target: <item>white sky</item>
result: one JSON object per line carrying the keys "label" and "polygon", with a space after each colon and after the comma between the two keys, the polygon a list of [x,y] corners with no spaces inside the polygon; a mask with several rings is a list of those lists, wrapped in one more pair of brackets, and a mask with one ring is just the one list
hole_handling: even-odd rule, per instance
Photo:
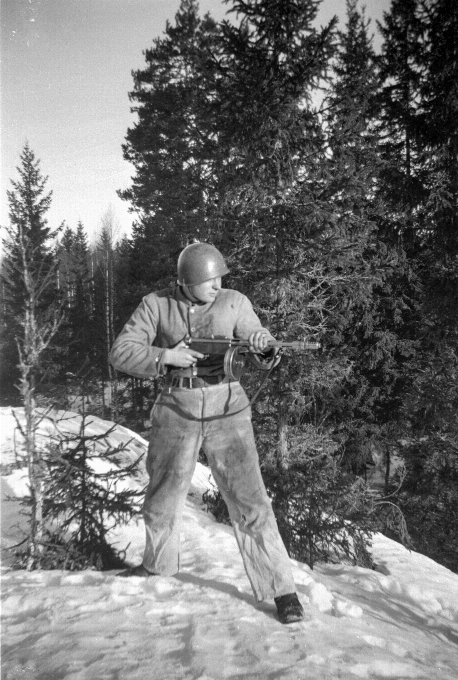
{"label": "white sky", "polygon": [[[285,626],[277,621],[273,601],[255,603],[231,527],[216,523],[202,505],[202,494],[209,486],[209,470],[198,464],[183,515],[180,573],[172,577],[120,579],[111,571],[8,571],[8,558],[2,560],[2,679],[7,680],[241,680],[381,680],[455,680],[458,676],[458,575],[378,533],[374,537],[372,551],[377,570],[343,564],[317,564],[312,572],[306,564],[292,561],[295,583],[306,613],[305,621]],[[120,550],[127,546],[128,563],[138,563],[142,557],[144,538],[143,522],[134,520],[108,537]],[[13,446],[21,447],[16,421],[10,408],[0,408],[0,444],[3,464],[14,462]],[[2,501],[2,547],[16,545],[22,537],[18,527],[19,500]],[[109,435],[109,445],[127,444],[125,463],[132,462],[146,452],[147,442],[119,425]],[[2,477],[2,497],[19,498],[26,492],[26,469],[16,468]],[[77,435],[80,430],[81,416],[61,412],[58,426],[62,434]],[[113,423],[91,416],[87,419],[85,434],[99,436],[112,428]],[[42,421],[39,446],[45,446],[53,429],[52,421]],[[144,467],[141,478],[131,481],[132,488],[143,488],[146,479]],[[15,409],[19,420],[23,421],[22,409]]]}
{"label": "white sky", "polygon": [[[173,23],[180,0],[1,0],[1,52],[2,56],[1,143],[1,206],[0,223],[3,227],[9,223],[6,190],[11,188],[10,179],[16,179],[19,156],[26,140],[41,162],[42,173],[49,176],[47,188],[53,191],[53,201],[48,216],[50,226],[56,227],[64,220],[74,228],[80,219],[90,235],[96,232],[105,213],[111,208],[123,231],[128,234],[132,218],[127,211],[127,204],[117,197],[116,190],[129,187],[132,168],[123,158],[121,148],[127,129],[133,122],[128,96],[133,84],[131,71],[144,67],[143,51],[151,45],[152,39],[163,34],[167,18]],[[342,28],[345,21],[345,0],[324,0],[318,22],[324,24],[335,14],[340,15]],[[367,16],[372,17],[374,33],[375,23],[389,7],[391,0],[366,0]],[[208,11],[217,19],[222,19],[228,7],[219,0],[200,0],[201,15]]]}

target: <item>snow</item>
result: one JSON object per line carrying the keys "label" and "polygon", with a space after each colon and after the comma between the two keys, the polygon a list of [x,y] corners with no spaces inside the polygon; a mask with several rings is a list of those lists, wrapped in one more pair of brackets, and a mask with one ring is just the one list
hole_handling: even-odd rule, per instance
{"label": "snow", "polygon": [[[374,537],[373,552],[378,570],[342,565],[319,565],[312,571],[304,564],[293,561],[296,584],[307,615],[305,621],[286,626],[277,621],[273,602],[255,603],[230,526],[217,524],[202,505],[201,495],[211,482],[209,470],[198,464],[184,513],[182,535],[181,571],[177,576],[121,579],[114,572],[10,571],[5,552],[2,573],[3,680],[324,680],[368,678],[420,678],[426,680],[455,680],[458,676],[458,576],[426,557],[408,550],[380,534]],[[120,547],[128,546],[128,562],[135,563],[141,560],[144,539],[142,521],[132,522],[112,535]],[[11,409],[0,409],[0,437],[3,463],[9,465],[15,460],[13,445],[21,445]],[[17,536],[18,501],[12,500],[3,502],[2,525],[2,546],[11,545]],[[147,442],[125,428],[116,427],[111,434],[112,443],[130,442],[126,454],[134,459],[146,451]],[[2,480],[2,492],[18,498],[28,487],[24,470],[7,467]],[[88,430],[101,433],[114,425],[91,416]],[[80,416],[66,413],[68,431],[78,432]],[[43,437],[53,435],[52,417],[43,431]]]}

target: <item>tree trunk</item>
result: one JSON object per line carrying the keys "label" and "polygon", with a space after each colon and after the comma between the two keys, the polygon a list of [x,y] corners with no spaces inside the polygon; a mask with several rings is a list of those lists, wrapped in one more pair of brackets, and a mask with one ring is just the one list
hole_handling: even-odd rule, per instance
{"label": "tree trunk", "polygon": [[41,297],[55,282],[55,270],[51,269],[43,280],[38,280],[30,264],[33,259],[33,249],[27,240],[21,228],[19,228],[19,243],[21,259],[21,274],[25,292],[24,308],[21,323],[23,330],[21,336],[16,338],[19,357],[20,383],[19,388],[23,400],[25,417],[25,427],[19,427],[24,437],[29,478],[31,503],[30,532],[28,538],[27,570],[31,570],[40,566],[41,554],[43,550],[44,526],[44,462],[37,448],[36,435],[38,424],[35,395],[36,383],[36,375],[42,355],[57,331],[63,318],[60,308],[56,308],[53,316],[43,322],[40,318],[39,307]]}

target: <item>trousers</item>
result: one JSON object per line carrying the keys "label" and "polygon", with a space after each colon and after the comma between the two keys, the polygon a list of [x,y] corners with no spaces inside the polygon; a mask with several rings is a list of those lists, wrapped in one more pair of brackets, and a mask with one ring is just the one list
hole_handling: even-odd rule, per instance
{"label": "trousers", "polygon": [[143,509],[146,537],[143,566],[150,571],[162,575],[172,575],[178,572],[181,519],[200,449],[204,451],[219,490],[227,505],[236,539],[256,601],[282,596],[296,591],[288,554],[278,531],[277,523],[261,475],[251,420],[251,410],[245,391],[238,381],[191,389],[181,388],[165,388],[158,397],[151,414],[152,427],[147,462],[149,481],[145,496]]}

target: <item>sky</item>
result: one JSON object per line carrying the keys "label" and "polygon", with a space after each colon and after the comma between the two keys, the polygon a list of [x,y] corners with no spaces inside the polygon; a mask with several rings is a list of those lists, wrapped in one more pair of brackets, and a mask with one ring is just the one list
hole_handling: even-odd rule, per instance
{"label": "sky", "polygon": [[[80,219],[92,239],[99,232],[102,219],[110,212],[121,234],[129,234],[133,217],[128,212],[128,205],[117,196],[116,191],[129,187],[134,168],[122,157],[122,145],[128,128],[135,121],[127,95],[133,86],[132,71],[144,68],[144,52],[164,31],[167,20],[173,22],[180,0],[0,0],[1,46],[1,160],[0,226],[9,225],[7,193],[13,179],[18,179],[17,168],[22,150],[26,141],[39,160],[42,174],[48,177],[47,189],[53,192],[51,209],[47,214],[49,225],[55,229],[63,220],[74,229]],[[345,22],[345,0],[323,0],[317,22],[322,25],[338,14],[341,28]],[[381,20],[391,0],[365,0],[366,15],[372,18],[371,28],[376,35],[375,19]],[[218,0],[199,0],[201,14],[209,11],[215,19],[222,19],[229,6]]]}
{"label": "sky", "polygon": [[[292,560],[294,578],[306,615],[304,621],[285,626],[278,622],[273,601],[255,603],[231,527],[216,523],[202,504],[202,493],[213,486],[207,469],[198,463],[183,514],[180,572],[177,576],[121,579],[112,571],[8,571],[8,556],[2,562],[2,680],[242,680],[405,680],[455,680],[458,676],[458,575],[380,534],[373,536],[372,555],[377,566],[374,570],[342,563],[316,564],[313,571],[304,563]],[[14,447],[21,454],[21,442],[12,408],[0,408],[0,444],[2,451],[2,547],[12,546],[20,540],[18,501],[26,492],[27,469],[15,466]],[[87,421],[85,435],[101,435],[112,429],[105,446],[126,445],[125,464],[145,454],[148,442],[127,429],[91,415]],[[144,540],[143,522],[135,519],[108,535],[120,550],[127,546],[127,562],[138,563],[141,559]],[[77,435],[81,424],[81,415],[55,412],[53,416],[62,434]],[[42,421],[37,443],[43,448],[56,430],[53,420]],[[142,488],[147,478],[144,466],[137,478],[129,480],[129,488]],[[23,409],[15,409],[19,422],[23,422]]]}

